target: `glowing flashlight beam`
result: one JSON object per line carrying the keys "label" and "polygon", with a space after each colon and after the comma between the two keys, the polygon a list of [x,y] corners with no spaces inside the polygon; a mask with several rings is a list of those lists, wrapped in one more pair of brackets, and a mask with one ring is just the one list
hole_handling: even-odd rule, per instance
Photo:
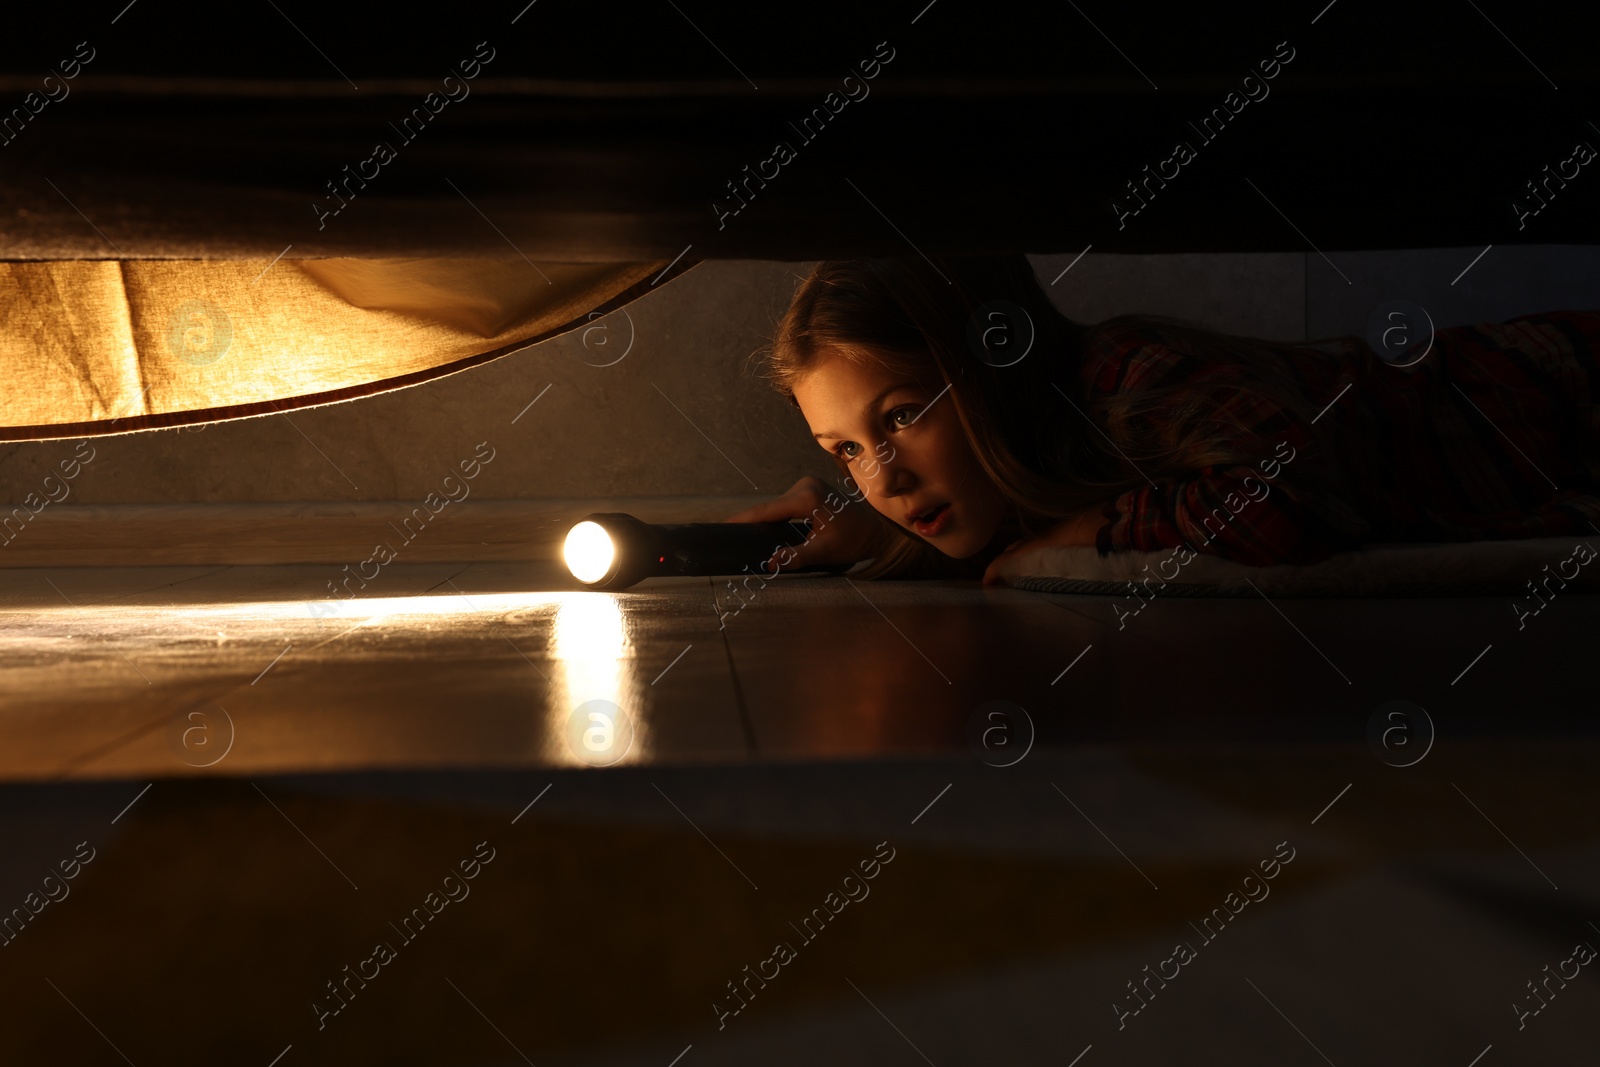
{"label": "glowing flashlight beam", "polygon": [[615,558],[615,548],[610,534],[596,522],[586,520],[575,524],[568,533],[563,550],[564,559],[573,576],[580,581],[588,583],[600,581],[609,573]]}

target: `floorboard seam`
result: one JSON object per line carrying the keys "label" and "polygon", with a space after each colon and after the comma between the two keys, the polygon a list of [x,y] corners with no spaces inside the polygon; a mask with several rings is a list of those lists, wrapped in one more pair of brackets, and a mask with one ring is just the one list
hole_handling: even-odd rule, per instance
{"label": "floorboard seam", "polygon": [[[740,722],[744,732],[748,750],[752,756],[760,755],[752,722],[734,661],[725,626],[719,626],[719,634],[728,664],[729,676],[734,692]],[[721,619],[720,609],[717,604],[715,586],[708,577],[708,588],[712,594],[712,612]]]}

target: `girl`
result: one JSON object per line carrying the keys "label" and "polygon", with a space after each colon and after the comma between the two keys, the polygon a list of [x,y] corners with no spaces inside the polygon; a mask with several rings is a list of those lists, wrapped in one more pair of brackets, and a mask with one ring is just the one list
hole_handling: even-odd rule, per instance
{"label": "girl", "polygon": [[1386,363],[1355,336],[1291,344],[1227,335],[1164,316],[1122,315],[1091,326],[1074,322],[1054,309],[1024,255],[821,262],[799,286],[768,351],[766,376],[803,416],[844,477],[844,496],[813,476],[800,479],[785,495],[728,518],[740,522],[812,519],[813,537],[796,551],[774,554],[767,569],[871,560],[862,577],[995,578],[1000,556],[1043,544],[1153,551],[1181,546],[1247,564],[1309,563],[1367,542],[1502,539],[1600,532],[1600,366],[1600,311],[1558,311],[1438,331],[1425,358]]}

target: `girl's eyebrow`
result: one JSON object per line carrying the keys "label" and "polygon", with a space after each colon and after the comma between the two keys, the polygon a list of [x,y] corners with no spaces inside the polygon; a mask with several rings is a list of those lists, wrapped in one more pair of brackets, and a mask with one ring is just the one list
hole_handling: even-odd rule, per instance
{"label": "girl's eyebrow", "polygon": [[[898,390],[905,388],[918,388],[920,383],[911,381],[894,384],[883,390],[866,405],[863,410],[864,416],[870,416],[875,409],[879,406],[883,399]],[[815,440],[827,437],[837,438],[843,436],[835,432],[828,431],[814,434]]]}

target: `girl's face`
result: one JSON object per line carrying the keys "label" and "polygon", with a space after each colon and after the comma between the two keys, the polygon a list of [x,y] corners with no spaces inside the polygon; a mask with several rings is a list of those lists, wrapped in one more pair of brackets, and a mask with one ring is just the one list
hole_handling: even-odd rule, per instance
{"label": "girl's face", "polygon": [[[876,363],[859,364],[831,351],[795,386],[794,395],[820,447],[847,460],[852,478],[875,509],[952,558],[967,558],[983,550],[995,536],[1010,504],[984,471],[969,446],[953,404],[942,383],[925,380],[903,380]],[[928,525],[915,522],[937,507],[942,509]]]}

